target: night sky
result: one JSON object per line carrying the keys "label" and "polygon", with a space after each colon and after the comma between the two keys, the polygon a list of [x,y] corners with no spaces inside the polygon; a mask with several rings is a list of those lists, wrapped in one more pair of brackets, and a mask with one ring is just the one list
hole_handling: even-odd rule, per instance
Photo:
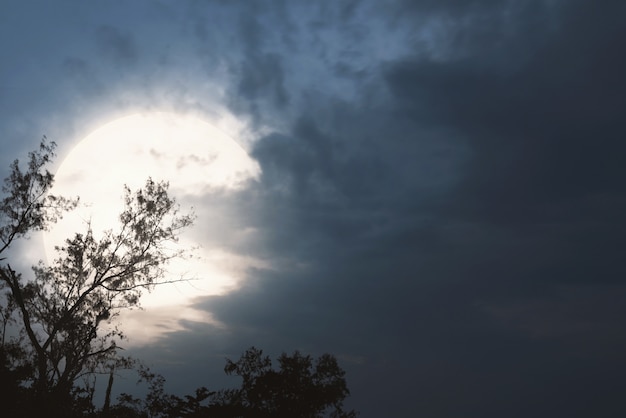
{"label": "night sky", "polygon": [[[169,391],[188,394],[199,386],[220,387],[225,357],[236,358],[252,344],[273,355],[298,349],[309,354],[333,353],[345,370],[352,395],[347,403],[365,417],[626,417],[626,129],[626,1],[558,0],[187,1],[160,0],[58,1],[1,0],[0,5],[0,161],[4,175],[10,161],[35,148],[43,134],[57,142],[60,161],[85,136],[103,124],[140,111],[163,111],[203,115],[221,107],[247,124],[246,148],[262,169],[262,175],[241,191],[197,197],[194,204],[225,207],[234,221],[203,243],[264,261],[264,265],[247,268],[241,286],[225,294],[193,298],[186,307],[208,312],[216,322],[183,320],[150,343],[127,349],[167,377]],[[256,230],[253,240],[234,239],[238,230]],[[213,221],[199,216],[195,223],[200,231]]]}

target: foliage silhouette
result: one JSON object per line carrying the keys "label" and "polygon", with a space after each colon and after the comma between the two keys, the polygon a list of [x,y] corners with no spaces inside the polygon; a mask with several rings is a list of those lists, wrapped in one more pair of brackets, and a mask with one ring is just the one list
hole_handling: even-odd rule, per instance
{"label": "foliage silhouette", "polygon": [[199,418],[210,417],[233,418],[239,417],[252,418],[286,417],[313,418],[330,416],[336,418],[356,418],[356,412],[343,410],[343,402],[349,394],[343,371],[334,356],[325,354],[314,360],[310,355],[303,355],[297,351],[290,355],[283,353],[278,359],[279,369],[274,369],[270,358],[263,355],[263,351],[251,346],[236,362],[228,359],[224,369],[227,374],[242,377],[240,388],[211,391],[205,387],[198,388],[193,395],[188,395],[182,398],[166,394],[164,390],[165,379],[145,369],[140,370],[141,380],[149,383],[149,391],[144,401],[122,393],[113,409],[114,416],[171,418],[176,417]]}
{"label": "foliage silhouette", "polygon": [[[14,370],[30,370],[30,376],[21,379],[22,385],[32,391],[38,405],[48,411],[55,408],[69,417],[70,412],[62,409],[69,406],[74,410],[77,402],[89,405],[93,390],[92,375],[116,367],[130,367],[133,361],[120,355],[118,344],[125,336],[115,327],[103,331],[102,323],[109,323],[121,310],[137,307],[142,291],[164,282],[165,265],[170,259],[182,256],[180,251],[170,249],[170,243],[177,240],[179,233],[193,221],[191,215],[180,215],[176,203],[167,193],[168,183],[158,183],[149,179],[143,188],[135,192],[125,187],[124,208],[119,217],[119,229],[105,231],[102,237],[97,238],[89,223],[85,233],[77,233],[57,249],[57,257],[51,265],[40,264],[34,267],[32,277],[25,279],[1,258],[0,273],[0,288],[5,291],[5,303],[1,310],[3,325],[1,339],[5,365]],[[17,159],[11,166],[11,173],[5,180],[3,188],[4,197],[0,203],[0,255],[4,255],[16,241],[34,231],[44,230],[65,212],[74,208],[79,200],[55,196],[49,193],[55,177],[45,168],[54,156],[55,145],[43,139],[38,150],[30,153],[27,168],[23,171]],[[7,335],[7,325],[19,328],[19,335]]]}
{"label": "foliage silhouette", "polygon": [[279,369],[274,370],[269,356],[263,356],[263,351],[252,347],[245,352],[237,362],[228,360],[224,370],[228,374],[242,377],[242,385],[240,389],[226,391],[222,393],[222,401],[218,405],[235,407],[243,412],[244,417],[293,417],[312,418],[325,416],[327,411],[333,417],[353,417],[356,413],[343,411],[343,401],[349,394],[343,371],[334,356],[326,353],[314,360],[311,356],[296,351],[290,356],[284,353],[278,357]]}

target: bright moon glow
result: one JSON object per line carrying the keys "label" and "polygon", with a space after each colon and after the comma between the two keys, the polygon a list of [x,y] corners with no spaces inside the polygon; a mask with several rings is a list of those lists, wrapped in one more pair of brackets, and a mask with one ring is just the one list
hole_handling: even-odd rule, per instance
{"label": "bright moon glow", "polygon": [[[65,158],[55,174],[54,194],[70,197],[80,196],[81,203],[79,208],[68,214],[43,236],[48,260],[54,257],[54,246],[62,243],[77,232],[85,233],[86,222],[90,221],[97,238],[99,232],[108,229],[116,230],[119,214],[122,210],[123,185],[128,185],[132,191],[142,187],[148,177],[169,182],[171,195],[180,203],[182,214],[190,210],[185,200],[196,200],[215,191],[222,193],[241,189],[260,174],[259,165],[230,137],[210,124],[195,118],[167,113],[152,113],[127,116],[107,124],[87,136]],[[256,260],[236,255],[219,248],[202,248],[196,249],[194,259],[171,263],[169,267],[169,278],[191,278],[191,282],[157,287],[153,292],[142,296],[142,305],[149,311],[152,306],[171,311],[179,306],[179,319],[203,320],[197,312],[185,307],[185,302],[196,296],[223,293],[236,284],[247,266],[259,264]],[[184,234],[180,243],[183,248],[199,246]],[[170,324],[160,322],[157,327],[175,329],[176,317],[169,316]],[[199,217],[195,224],[202,222],[200,208],[194,208]],[[135,313],[125,319],[132,322]]]}

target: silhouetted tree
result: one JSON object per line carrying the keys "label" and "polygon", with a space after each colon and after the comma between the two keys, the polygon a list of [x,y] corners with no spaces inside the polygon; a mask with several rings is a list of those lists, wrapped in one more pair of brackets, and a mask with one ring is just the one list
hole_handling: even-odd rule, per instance
{"label": "silhouetted tree", "polygon": [[245,352],[236,363],[228,359],[225,369],[226,374],[239,376],[243,379],[241,388],[225,392],[223,404],[241,407],[245,411],[243,417],[297,417],[308,418],[321,417],[328,413],[335,417],[348,417],[355,416],[354,412],[343,412],[343,401],[349,394],[345,379],[345,373],[339,366],[335,357],[326,353],[314,360],[310,355],[303,355],[296,350],[291,356],[284,353],[278,357],[279,369],[273,369],[269,356],[263,356],[262,351],[252,347]]}
{"label": "silhouetted tree", "polygon": [[140,381],[147,382],[149,386],[148,395],[142,400],[125,393],[118,397],[118,403],[111,408],[112,416],[163,418],[202,418],[206,417],[219,418],[293,418],[315,418],[320,417],[353,418],[358,415],[353,411],[344,411],[343,402],[350,393],[346,384],[345,375],[334,356],[325,354],[314,360],[311,356],[302,355],[297,351],[290,356],[284,353],[278,358],[279,370],[272,369],[272,360],[261,351],[251,346],[236,363],[227,359],[224,370],[227,374],[242,377],[241,388],[211,391],[205,387],[198,388],[193,395],[188,395],[182,398],[166,394],[164,390],[164,378],[145,369],[140,369]]}
{"label": "silhouetted tree", "polygon": [[167,394],[164,387],[165,381],[165,377],[153,372],[147,367],[140,365],[137,370],[139,375],[139,379],[138,383],[146,383],[148,386],[148,391],[143,400],[127,393],[123,393],[117,398],[117,403],[110,408],[110,412],[108,416],[115,417],[121,416],[139,418],[170,418],[186,416],[183,411],[187,410],[187,401],[192,398],[188,395],[185,400],[173,395]]}
{"label": "silhouetted tree", "polygon": [[329,354],[325,354],[314,360],[311,356],[301,354],[297,351],[290,356],[284,353],[278,358],[279,370],[272,368],[272,362],[268,356],[263,356],[262,351],[252,347],[245,352],[237,362],[226,360],[225,373],[242,377],[242,383],[240,388],[212,392],[205,388],[199,388],[193,396],[183,398],[169,397],[170,406],[162,409],[165,417],[178,417],[199,418],[203,417],[232,418],[238,417],[253,418],[286,417],[311,418],[323,417],[348,418],[356,417],[356,411],[344,411],[343,402],[349,393],[345,379],[345,373],[340,367],[335,357]]}
{"label": "silhouetted tree", "polygon": [[[2,346],[8,370],[31,370],[31,375],[20,380],[23,386],[31,388],[39,406],[58,409],[66,416],[73,416],[71,411],[93,409],[91,399],[93,387],[89,383],[77,384],[80,380],[98,372],[105,372],[112,367],[127,367],[131,362],[119,354],[118,342],[124,337],[117,327],[102,331],[102,324],[110,322],[121,310],[137,306],[142,291],[164,282],[164,264],[182,253],[170,249],[170,244],[193,221],[189,215],[179,215],[176,203],[167,193],[168,183],[158,183],[149,179],[143,188],[133,193],[125,187],[124,204],[117,229],[105,231],[101,237],[97,237],[89,224],[84,233],[77,233],[57,249],[57,257],[51,265],[40,264],[33,268],[33,274],[26,279],[0,258],[0,288],[5,290],[5,302],[2,312]],[[16,240],[34,231],[44,230],[60,216],[77,205],[77,200],[53,196],[49,192],[55,177],[45,168],[54,155],[55,143],[47,143],[44,138],[38,150],[30,153],[27,167],[23,172],[17,160],[11,165],[11,173],[5,180],[3,188],[4,197],[0,203],[0,256],[4,254]],[[18,326],[20,335],[7,337],[7,325],[12,322]],[[12,375],[2,371],[2,378],[13,379]],[[20,348],[15,355],[9,355],[14,347]]]}

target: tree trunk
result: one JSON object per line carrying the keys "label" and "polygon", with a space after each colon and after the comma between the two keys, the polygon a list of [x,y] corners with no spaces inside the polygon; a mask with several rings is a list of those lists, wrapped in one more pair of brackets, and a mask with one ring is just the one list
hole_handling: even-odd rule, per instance
{"label": "tree trunk", "polygon": [[111,370],[106,391],[104,405],[103,404],[102,415],[104,417],[108,417],[109,415],[111,392],[114,379],[114,371],[112,368]]}

